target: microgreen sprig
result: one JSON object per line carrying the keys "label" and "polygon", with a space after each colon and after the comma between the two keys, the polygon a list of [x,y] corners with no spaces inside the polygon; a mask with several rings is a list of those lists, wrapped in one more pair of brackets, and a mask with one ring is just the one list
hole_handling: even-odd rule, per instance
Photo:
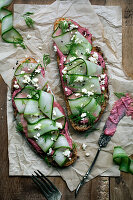
{"label": "microgreen sprig", "polygon": [[28,16],[35,14],[32,12],[27,12],[23,14],[24,19],[26,23],[29,28],[32,28],[34,24],[34,20]]}
{"label": "microgreen sprig", "polygon": [[114,93],[116,97],[117,96],[119,99],[124,96],[126,95],[123,93]]}
{"label": "microgreen sprig", "polygon": [[48,54],[44,54],[43,57],[43,62],[45,69],[46,67],[50,62],[50,56]]}

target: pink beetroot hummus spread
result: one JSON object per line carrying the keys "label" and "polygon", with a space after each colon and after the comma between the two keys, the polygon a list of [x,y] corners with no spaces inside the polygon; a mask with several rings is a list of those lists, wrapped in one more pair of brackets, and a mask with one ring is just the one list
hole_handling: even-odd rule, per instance
{"label": "pink beetroot hummus spread", "polygon": [[114,105],[106,122],[104,132],[105,135],[113,136],[116,130],[117,126],[119,122],[125,115],[130,116],[131,116],[132,120],[133,118],[133,100],[127,93],[126,96],[121,98],[117,101],[116,101]]}

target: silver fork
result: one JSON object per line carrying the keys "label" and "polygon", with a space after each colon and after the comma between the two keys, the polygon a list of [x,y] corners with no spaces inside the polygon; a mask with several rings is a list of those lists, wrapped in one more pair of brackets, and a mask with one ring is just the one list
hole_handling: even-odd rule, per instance
{"label": "silver fork", "polygon": [[38,172],[34,171],[36,175],[36,176],[32,174],[32,176],[31,177],[34,182],[39,188],[47,200],[60,200],[61,198],[62,193],[61,195],[61,193],[55,186],[43,173],[38,170],[36,171]]}

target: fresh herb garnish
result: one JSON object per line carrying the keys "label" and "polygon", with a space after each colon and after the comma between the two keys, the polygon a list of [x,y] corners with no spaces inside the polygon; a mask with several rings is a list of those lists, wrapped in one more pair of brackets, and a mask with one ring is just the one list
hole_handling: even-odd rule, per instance
{"label": "fresh herb garnish", "polygon": [[100,95],[96,94],[94,94],[94,97],[96,101],[99,105],[102,105],[104,103],[105,99],[104,94]]}
{"label": "fresh herb garnish", "polygon": [[23,41],[24,40],[22,40],[18,38],[14,38],[14,43],[13,43],[15,47],[18,47],[18,45],[22,47],[24,49],[26,49],[26,47]]}
{"label": "fresh herb garnish", "polygon": [[44,54],[43,58],[43,62],[45,69],[46,67],[50,62],[50,56],[48,54]]}
{"label": "fresh herb garnish", "polygon": [[125,97],[125,94],[123,93],[114,93],[116,97],[117,96],[120,100],[121,97]]}
{"label": "fresh herb garnish", "polygon": [[72,148],[75,149],[77,148],[77,144],[75,142],[72,144]]}
{"label": "fresh herb garnish", "polygon": [[25,12],[27,13],[23,14],[24,19],[26,23],[29,28],[32,28],[34,24],[34,20],[28,16],[35,14],[32,12]]}
{"label": "fresh herb garnish", "polygon": [[17,123],[16,129],[18,132],[22,132],[23,130],[23,125],[22,127],[21,123]]}
{"label": "fresh herb garnish", "polygon": [[68,21],[64,20],[59,22],[59,27],[62,31],[62,33],[65,33],[69,27],[69,26],[71,23],[71,21]]}

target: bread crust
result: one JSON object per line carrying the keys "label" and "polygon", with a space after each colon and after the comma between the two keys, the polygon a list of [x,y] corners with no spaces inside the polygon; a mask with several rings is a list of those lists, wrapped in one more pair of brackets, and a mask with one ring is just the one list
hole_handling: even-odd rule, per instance
{"label": "bread crust", "polygon": [[[61,167],[58,165],[57,164],[53,159],[44,152],[41,153],[37,152],[37,151],[28,140],[28,138],[26,137],[24,132],[21,132],[22,134],[25,138],[29,145],[32,146],[33,150],[40,156],[45,160],[46,156],[47,157],[48,163],[57,168],[57,167],[60,168],[67,167],[71,165],[76,161],[77,157],[77,150],[76,148],[72,149],[72,155],[71,160],[68,159],[64,165],[62,166],[64,167]],[[37,63],[37,62],[34,58],[30,57],[28,57],[21,61],[17,68],[23,63],[27,60],[28,60],[33,63]],[[13,86],[15,79],[16,81],[15,75],[12,80],[11,89],[11,95],[13,95],[13,93],[15,90],[15,88]],[[15,119],[18,112],[14,106],[13,109],[14,113],[14,117]]]}
{"label": "bread crust", "polygon": [[[83,132],[88,130],[89,129],[93,127],[91,126],[79,125],[76,123],[75,123],[69,118],[71,124],[74,129],[79,132]],[[97,121],[99,121],[103,114],[106,107],[108,103],[109,96],[108,87],[104,92],[105,101],[104,102],[101,107],[101,112],[99,116]],[[56,30],[56,28],[57,28],[60,21],[67,20],[71,20],[68,18],[60,18],[56,20],[54,24],[54,30]],[[68,101],[65,95],[64,96],[64,100],[65,98],[66,105],[68,116],[72,114],[70,108]],[[97,52],[102,56],[103,56],[103,54],[100,48],[101,47],[96,47],[98,46],[94,47],[93,46],[92,51],[96,51]],[[60,59],[58,55],[57,54],[57,59],[58,67],[60,67],[59,62],[60,64]],[[107,71],[107,69],[103,69],[103,72],[106,73]]]}

